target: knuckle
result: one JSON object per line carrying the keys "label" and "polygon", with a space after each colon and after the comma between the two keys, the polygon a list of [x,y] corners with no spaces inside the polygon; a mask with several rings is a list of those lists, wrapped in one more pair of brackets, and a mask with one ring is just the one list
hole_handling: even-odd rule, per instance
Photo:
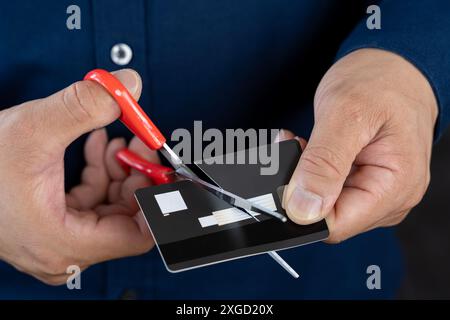
{"label": "knuckle", "polygon": [[360,90],[351,90],[345,97],[342,101],[342,105],[341,107],[343,112],[342,116],[347,119],[351,119],[353,121],[360,122],[366,115],[366,111],[364,107],[367,103],[367,95],[360,92]]}
{"label": "knuckle", "polygon": [[43,152],[39,132],[40,128],[33,119],[33,115],[36,109],[31,102],[26,104],[17,106],[0,112],[0,133],[4,139],[0,143],[0,159],[6,163],[13,163],[15,167],[19,167],[29,169],[36,163],[43,159]]}
{"label": "knuckle", "polygon": [[368,140],[376,134],[381,126],[387,122],[390,117],[391,111],[390,104],[384,101],[389,101],[388,98],[381,99],[374,95],[371,90],[368,90],[367,84],[356,84],[352,83],[350,87],[348,86],[338,94],[334,102],[339,111],[339,118],[343,124],[356,130],[358,135],[363,135],[359,138],[362,140]]}
{"label": "knuckle", "polygon": [[405,213],[395,218],[392,225],[393,226],[397,225],[401,223],[406,219],[407,215],[407,213]]}
{"label": "knuckle", "polygon": [[409,196],[406,201],[405,207],[407,208],[405,209],[410,209],[416,206],[420,203],[423,198],[424,194],[423,188],[417,188],[414,190],[412,190]]}
{"label": "knuckle", "polygon": [[365,133],[366,136],[361,137],[361,139],[368,141],[378,132],[381,126],[387,122],[390,117],[390,110],[389,105],[373,97],[370,92],[368,93],[366,88],[361,89],[357,88],[351,91],[344,101],[345,105],[342,112],[342,115],[346,121],[347,125],[363,129],[361,133]]}
{"label": "knuckle", "polygon": [[81,82],[76,82],[63,90],[62,95],[62,104],[65,108],[65,110],[70,117],[76,122],[84,122],[93,118],[93,112],[95,105],[95,99],[94,99],[85,83]]}
{"label": "knuckle", "polygon": [[[422,200],[427,191],[431,178],[430,169],[428,165],[424,171],[423,165],[410,165],[405,161],[398,171],[399,173],[397,186],[395,194],[402,195],[403,202],[401,208],[405,210],[411,209],[419,204]],[[415,172],[418,174],[411,174],[411,172]]]}
{"label": "knuckle", "polygon": [[427,167],[424,173],[424,174],[417,178],[417,182],[413,185],[416,187],[411,191],[411,195],[409,200],[407,204],[407,209],[409,209],[414,207],[418,205],[422,200],[427,191],[429,184],[430,184],[431,176],[429,167]]}
{"label": "knuckle", "polygon": [[406,218],[409,212],[409,210],[406,210],[406,211],[399,214],[394,217],[388,222],[383,226],[389,227],[394,226],[395,226],[403,222]]}
{"label": "knuckle", "polygon": [[[353,81],[350,83],[345,83],[339,87],[335,88],[334,92],[331,96],[332,98],[331,100],[335,106],[337,106],[343,118],[352,119],[360,119],[366,115],[365,107],[371,99],[370,94],[365,86],[365,85],[356,83],[356,85]],[[354,118],[350,118],[351,115]]]}
{"label": "knuckle", "polygon": [[416,191],[412,198],[412,202],[410,207],[412,208],[416,206],[422,201],[424,194],[425,193],[421,190],[417,192]]}
{"label": "knuckle", "polygon": [[23,105],[18,106],[7,109],[0,112],[0,121],[2,129],[2,135],[13,138],[20,139],[20,140],[13,140],[16,141],[20,141],[23,139],[28,139],[33,136],[36,129],[34,122],[29,119],[29,112],[25,112],[26,110],[31,108],[31,106]]}
{"label": "knuckle", "polygon": [[348,238],[341,234],[336,232],[332,232],[326,240],[327,243],[332,244],[338,244],[344,241]]}
{"label": "knuckle", "polygon": [[340,155],[330,147],[320,146],[312,146],[306,148],[305,152],[301,156],[299,165],[304,171],[314,175],[315,176],[330,178],[344,178],[348,172],[347,167],[344,162],[342,156]]}

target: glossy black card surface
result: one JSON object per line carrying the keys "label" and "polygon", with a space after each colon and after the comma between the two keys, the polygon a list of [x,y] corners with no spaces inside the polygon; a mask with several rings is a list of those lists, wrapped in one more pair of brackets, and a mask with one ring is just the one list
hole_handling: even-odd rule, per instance
{"label": "glossy black card surface", "polygon": [[[256,254],[293,247],[325,239],[329,235],[325,220],[305,227],[297,225],[289,220],[285,223],[268,216],[258,215],[259,222],[228,204],[190,181],[180,181],[175,183],[149,187],[137,190],[136,197],[143,212],[168,270],[174,272]],[[261,175],[261,164],[197,164],[201,169],[222,187],[245,198],[250,199],[284,214],[278,194],[280,187],[288,183],[298,161],[301,152],[297,141],[291,140],[279,143],[279,167],[275,175]]]}

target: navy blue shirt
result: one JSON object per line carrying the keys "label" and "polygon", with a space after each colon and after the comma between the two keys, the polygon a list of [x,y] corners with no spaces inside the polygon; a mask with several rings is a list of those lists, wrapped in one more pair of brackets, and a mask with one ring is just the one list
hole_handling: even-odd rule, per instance
{"label": "navy blue shirt", "polygon": [[[29,100],[44,97],[82,78],[92,68],[119,69],[110,58],[111,48],[118,43],[126,43],[132,48],[133,58],[127,66],[136,69],[144,80],[141,104],[166,135],[178,127],[191,128],[194,120],[203,120],[203,128],[288,128],[303,136],[308,136],[313,124],[313,98],[315,89],[323,74],[336,58],[358,48],[375,47],[397,52],[415,64],[428,78],[438,99],[440,112],[437,136],[448,123],[450,60],[446,59],[450,52],[449,2],[445,0],[425,1],[383,1],[379,3],[382,15],[382,30],[367,30],[365,23],[367,6],[378,1],[304,0],[225,0],[219,1],[197,0],[128,0],[77,0],[41,1],[3,1],[0,8],[0,109]],[[50,287],[0,261],[0,298],[120,298],[124,293],[139,298],[365,298],[393,297],[401,281],[401,257],[392,229],[381,229],[353,238],[339,245],[313,244],[280,253],[301,275],[300,280],[294,280],[266,255],[243,259],[177,274],[167,273],[156,249],[142,256],[107,262],[92,267],[82,273],[82,290],[68,290],[65,286]],[[77,184],[84,164],[82,156],[83,137],[72,144],[66,152],[66,189]],[[368,290],[366,286],[366,267],[372,264],[380,265],[382,272],[382,290]],[[81,30],[67,30],[66,25],[66,8],[73,3],[81,8]],[[108,126],[110,137],[131,135],[119,122]]]}

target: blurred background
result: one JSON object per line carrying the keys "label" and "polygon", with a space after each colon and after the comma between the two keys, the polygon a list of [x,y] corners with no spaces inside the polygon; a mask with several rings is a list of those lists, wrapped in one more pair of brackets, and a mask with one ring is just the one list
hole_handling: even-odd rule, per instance
{"label": "blurred background", "polygon": [[448,131],[434,147],[431,168],[431,181],[430,186],[423,200],[396,229],[405,253],[406,265],[406,277],[398,296],[402,299],[450,299],[450,212],[449,208],[450,196],[450,171],[448,167],[450,160],[450,132]]}

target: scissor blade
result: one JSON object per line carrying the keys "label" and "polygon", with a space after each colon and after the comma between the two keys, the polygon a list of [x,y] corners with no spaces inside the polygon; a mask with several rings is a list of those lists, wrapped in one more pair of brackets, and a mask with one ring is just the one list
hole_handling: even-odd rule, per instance
{"label": "scissor blade", "polygon": [[299,274],[280,256],[278,254],[276,251],[271,251],[267,253],[281,266],[290,274],[295,278],[299,278]]}
{"label": "scissor blade", "polygon": [[194,165],[188,167],[178,156],[171,148],[164,144],[162,149],[158,149],[162,154],[168,161],[176,171],[176,173],[184,177],[195,178],[200,179],[215,186],[219,185],[209,176],[202,171],[198,166]]}
{"label": "scissor blade", "polygon": [[196,177],[195,173],[187,167],[175,152],[165,143],[164,142],[163,147],[164,148],[159,149],[160,152],[178,173],[181,174],[186,177]]}
{"label": "scissor blade", "polygon": [[[251,211],[272,216],[279,219],[284,222],[288,221],[285,216],[279,213],[267,209],[261,206],[254,204],[247,200],[223,189],[201,179],[190,169],[189,169],[172,149],[168,145],[164,143],[163,148],[159,149],[163,155],[172,165],[178,174],[200,185],[205,189],[216,195],[218,197],[231,205],[247,212]],[[251,213],[250,215],[255,218]]]}
{"label": "scissor blade", "polygon": [[[273,216],[284,222],[287,220],[286,217],[276,212],[268,210],[258,205],[255,205],[248,201],[238,196],[224,190],[199,178],[191,169],[187,167],[171,148],[164,144],[160,151],[173,167],[176,171],[173,172],[179,175],[201,185],[202,187],[233,206],[238,208],[250,215],[254,219],[259,222],[259,220],[252,212],[257,212]],[[272,251],[267,253],[287,271],[295,278],[299,277],[295,270],[283,259],[274,251]]]}
{"label": "scissor blade", "polygon": [[[231,205],[247,212],[248,213],[249,211],[272,216],[284,222],[288,221],[285,216],[277,212],[270,210],[258,205],[254,204],[247,200],[226,190],[222,189],[203,180],[194,175],[192,176],[186,175],[183,169],[177,169],[176,172],[180,175],[200,185],[205,189],[212,193],[218,197]],[[252,217],[254,215],[250,214]]]}

